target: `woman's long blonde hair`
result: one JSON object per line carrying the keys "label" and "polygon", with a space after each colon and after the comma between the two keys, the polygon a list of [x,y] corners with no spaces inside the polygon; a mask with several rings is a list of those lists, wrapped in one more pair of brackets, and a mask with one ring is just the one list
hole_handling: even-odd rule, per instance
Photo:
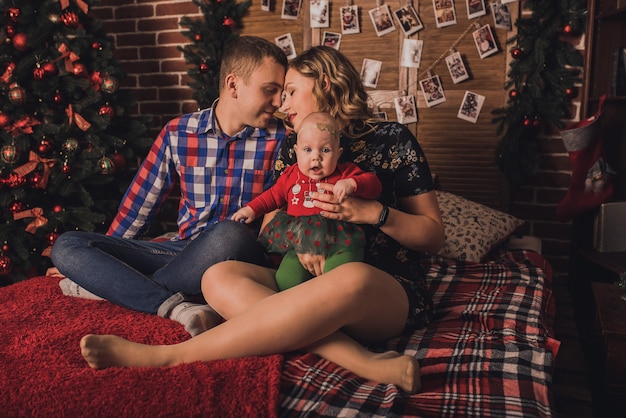
{"label": "woman's long blonde hair", "polygon": [[[360,79],[360,75],[347,57],[332,47],[322,46],[314,46],[300,54],[289,63],[288,67],[307,77],[311,78],[315,81],[313,89],[313,94],[316,98],[319,110],[328,113],[337,119],[341,126],[346,126],[349,130],[373,119],[372,112],[367,103],[368,96]],[[328,92],[324,91],[326,79],[330,82],[330,88]]]}

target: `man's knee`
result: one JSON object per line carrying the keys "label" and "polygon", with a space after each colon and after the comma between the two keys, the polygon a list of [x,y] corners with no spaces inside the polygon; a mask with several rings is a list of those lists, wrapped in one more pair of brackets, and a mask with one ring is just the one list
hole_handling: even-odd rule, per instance
{"label": "man's knee", "polygon": [[82,233],[78,231],[68,231],[58,236],[52,248],[50,257],[53,262],[56,266],[58,261],[61,261],[69,256],[74,248],[80,243],[78,242],[83,242]]}

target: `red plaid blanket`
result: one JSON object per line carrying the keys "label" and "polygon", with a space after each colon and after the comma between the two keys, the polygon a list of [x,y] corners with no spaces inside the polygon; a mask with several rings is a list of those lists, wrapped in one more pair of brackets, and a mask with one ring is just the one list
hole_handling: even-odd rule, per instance
{"label": "red plaid blanket", "polygon": [[335,365],[314,355],[287,355],[282,375],[281,389],[282,397],[280,416],[343,416],[393,417],[400,416],[433,417],[548,417],[553,415],[550,392],[553,364],[560,343],[553,338],[554,303],[551,291],[551,268],[544,258],[534,252],[518,251],[500,251],[486,263],[452,262],[434,257],[425,261],[438,317],[428,327],[386,342],[384,349],[391,349],[413,355],[419,360],[422,373],[423,392],[410,396],[401,392],[393,385],[379,385],[366,381]]}

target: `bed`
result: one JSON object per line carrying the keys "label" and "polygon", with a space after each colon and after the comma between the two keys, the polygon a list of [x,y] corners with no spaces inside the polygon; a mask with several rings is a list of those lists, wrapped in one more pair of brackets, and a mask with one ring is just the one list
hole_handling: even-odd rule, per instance
{"label": "bed", "polygon": [[36,277],[0,289],[0,315],[3,324],[0,343],[0,415],[7,417],[40,416],[134,416],[289,417],[317,416],[426,417],[475,416],[548,417],[554,414],[551,396],[552,374],[559,343],[553,336],[554,302],[551,290],[552,268],[536,249],[511,249],[506,242],[522,222],[511,216],[446,193],[438,192],[446,225],[447,245],[440,253],[428,255],[423,261],[436,306],[436,318],[429,326],[370,347],[377,350],[392,349],[415,356],[421,365],[423,392],[408,396],[392,385],[371,383],[313,354],[297,353],[187,364],[171,368],[110,369],[98,371],[90,370],[80,355],[78,340],[86,333],[114,333],[136,341],[154,344],[170,344],[189,338],[180,325],[169,320],[124,309],[104,301],[84,300],[63,296],[58,287],[58,278]]}

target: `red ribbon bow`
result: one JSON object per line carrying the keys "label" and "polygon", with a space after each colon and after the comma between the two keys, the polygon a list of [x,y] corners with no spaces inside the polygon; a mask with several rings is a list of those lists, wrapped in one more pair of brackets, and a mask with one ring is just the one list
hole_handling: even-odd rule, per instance
{"label": "red ribbon bow", "polygon": [[65,59],[65,67],[66,71],[72,73],[73,71],[73,63],[80,59],[79,55],[71,51],[67,45],[63,43],[58,48],[58,50],[62,55],[53,61],[53,63],[61,59]]}
{"label": "red ribbon bow", "polygon": [[35,218],[25,229],[28,233],[34,234],[38,228],[47,224],[48,220],[43,215],[43,209],[39,208],[33,208],[20,212],[14,213],[14,220],[18,220],[26,218],[34,217]]}
{"label": "red ribbon bow", "polygon": [[13,137],[15,137],[21,134],[33,134],[33,126],[39,125],[42,122],[30,116],[24,116],[18,120],[6,129],[7,132],[11,133]]}
{"label": "red ribbon bow", "polygon": [[13,170],[13,172],[23,177],[35,170],[39,163],[43,163],[43,174],[42,178],[35,187],[45,189],[50,175],[50,169],[54,166],[56,161],[53,159],[46,159],[42,158],[37,154],[31,150],[29,154],[29,161],[21,166]]}
{"label": "red ribbon bow", "polygon": [[92,125],[87,121],[79,114],[74,112],[71,102],[66,109],[66,113],[69,119],[69,123],[68,130],[70,126],[71,128],[72,123],[76,123],[76,126],[83,131],[87,131]]}

